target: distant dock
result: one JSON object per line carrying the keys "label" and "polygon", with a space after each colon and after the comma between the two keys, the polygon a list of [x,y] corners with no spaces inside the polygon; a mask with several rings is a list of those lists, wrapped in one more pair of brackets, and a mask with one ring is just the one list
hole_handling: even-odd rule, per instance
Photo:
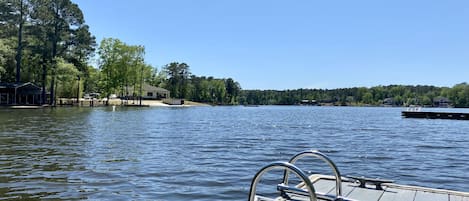
{"label": "distant dock", "polygon": [[150,107],[150,105],[144,104],[125,104],[122,106],[129,107]]}
{"label": "distant dock", "polygon": [[8,105],[4,106],[0,106],[0,108],[5,109],[41,109],[47,107],[49,107],[49,105]]}
{"label": "distant dock", "polygon": [[406,118],[417,118],[436,119],[443,119],[462,120],[469,120],[469,113],[449,112],[433,112],[413,111],[402,111],[402,116]]}

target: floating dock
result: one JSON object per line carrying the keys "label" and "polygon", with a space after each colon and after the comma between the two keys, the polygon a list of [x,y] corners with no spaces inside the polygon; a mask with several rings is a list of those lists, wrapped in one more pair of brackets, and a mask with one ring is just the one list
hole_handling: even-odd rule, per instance
{"label": "floating dock", "polygon": [[0,105],[0,109],[40,109],[50,107],[49,105]]}
{"label": "floating dock", "polygon": [[[248,201],[325,201],[323,200],[332,201],[469,201],[469,192],[464,192],[404,185],[394,184],[392,180],[388,180],[351,176],[342,177],[337,167],[326,155],[318,151],[313,150],[300,153],[291,158],[289,162],[274,162],[262,168],[255,176],[252,181]],[[277,190],[280,196],[278,197],[269,197],[258,194],[256,188],[262,177],[265,173],[274,169],[284,169],[283,181],[277,185]],[[315,174],[309,176],[295,165],[296,161],[306,156],[315,157],[320,159],[327,163],[332,169],[335,176]],[[289,185],[289,174],[294,173],[301,182],[293,185]]]}
{"label": "floating dock", "polygon": [[[382,189],[377,189],[376,185],[371,184],[367,184],[363,187],[360,187],[360,182],[346,179],[346,180],[342,182],[342,200],[345,201],[351,200],[356,201],[454,201],[469,201],[469,193],[454,191],[429,188],[402,185],[391,183],[384,183],[378,186]],[[318,196],[318,200],[329,200],[326,198],[335,198],[335,184],[336,186],[335,178],[327,175],[311,175],[309,177],[316,191],[317,195],[325,195],[323,196]],[[286,194],[293,200],[309,200],[306,195],[292,191],[287,193]],[[304,183],[296,187],[301,189],[305,189]],[[284,198],[278,198],[274,201],[289,200]]]}
{"label": "floating dock", "polygon": [[125,104],[122,106],[129,107],[150,107],[150,105],[142,104]]}
{"label": "floating dock", "polygon": [[433,112],[413,111],[402,111],[402,116],[406,118],[418,118],[437,119],[443,119],[462,120],[469,120],[469,113],[448,112]]}

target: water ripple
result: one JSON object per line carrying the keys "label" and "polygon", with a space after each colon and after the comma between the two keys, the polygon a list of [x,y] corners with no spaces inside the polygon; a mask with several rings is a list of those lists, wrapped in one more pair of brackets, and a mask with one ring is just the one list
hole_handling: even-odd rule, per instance
{"label": "water ripple", "polygon": [[[252,177],[263,166],[274,161],[285,161],[298,152],[313,149],[318,149],[330,156],[338,165],[342,173],[392,179],[404,184],[459,190],[468,190],[469,159],[467,131],[469,127],[468,122],[456,121],[401,119],[399,108],[304,107],[283,107],[210,107],[170,109],[166,108],[120,108],[114,112],[108,108],[61,108],[32,111],[16,111],[5,110],[0,116],[0,199],[51,200],[245,200]],[[326,165],[306,159],[298,162],[299,166],[313,172],[330,173]],[[277,175],[271,181],[276,181]]]}

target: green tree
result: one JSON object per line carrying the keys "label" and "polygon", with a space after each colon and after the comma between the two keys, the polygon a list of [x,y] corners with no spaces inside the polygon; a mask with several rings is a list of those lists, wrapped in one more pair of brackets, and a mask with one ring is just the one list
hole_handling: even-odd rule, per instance
{"label": "green tree", "polygon": [[145,82],[149,84],[149,85],[162,87],[165,77],[165,75],[163,71],[157,71],[159,70],[155,67],[148,65],[144,68],[145,70],[144,75],[146,75],[145,80]]}
{"label": "green tree", "polygon": [[80,76],[80,72],[78,70],[73,64],[69,63],[68,63],[63,59],[58,59],[57,64],[56,73],[55,73],[57,77],[56,88],[56,96],[59,97],[73,98],[77,96],[79,85],[78,76]]}
{"label": "green tree", "polygon": [[[124,97],[131,96],[140,96],[141,94],[137,93],[142,85],[143,81],[147,80],[152,76],[147,73],[153,68],[144,63],[144,56],[145,50],[143,46],[137,46],[127,45],[118,39],[108,38],[104,38],[98,50],[100,57],[100,67],[105,85],[104,92],[108,98],[110,94],[117,93]],[[134,94],[129,94],[129,88],[133,88]]]}
{"label": "green tree", "polygon": [[[57,62],[59,57],[66,59],[71,58],[76,59],[76,57],[68,55],[81,55],[76,53],[79,52],[84,53],[81,63],[85,61],[85,57],[89,55],[92,51],[85,51],[91,49],[94,44],[93,37],[82,37],[83,35],[90,36],[87,26],[84,23],[84,19],[82,11],[79,9],[78,5],[68,0],[31,0],[32,9],[31,18],[33,24],[35,28],[33,33],[36,38],[36,49],[42,57],[43,73],[43,85],[45,85],[45,79],[47,75],[47,68],[50,67],[51,77],[50,86],[51,100],[51,104],[55,104],[54,99],[56,74]],[[70,62],[78,64],[75,60]]]}
{"label": "green tree", "polygon": [[96,41],[95,37],[91,34],[89,30],[89,26],[85,24],[81,24],[83,25],[75,29],[70,29],[70,44],[67,51],[68,51],[63,57],[69,62],[73,64],[79,71],[87,75],[89,69],[87,63],[90,58],[94,55],[96,48]]}
{"label": "green tree", "polygon": [[225,80],[226,92],[226,97],[225,102],[229,104],[238,104],[238,96],[241,89],[240,85],[231,78],[229,78]]}
{"label": "green tree", "polygon": [[452,87],[449,91],[447,95],[449,95],[447,97],[451,100],[452,100],[455,107],[469,107],[469,85],[466,83],[461,83]]}
{"label": "green tree", "polygon": [[8,66],[10,66],[11,67],[14,62],[13,59],[14,51],[11,46],[7,44],[7,40],[3,39],[0,39],[0,81],[4,81],[7,80],[7,74]]}
{"label": "green tree", "polygon": [[[20,74],[22,55],[23,43],[22,39],[23,33],[23,28],[28,12],[28,1],[24,0],[4,0],[0,2],[0,38],[4,39],[3,45],[8,44],[9,48],[7,49],[16,49],[13,57],[9,51],[7,55],[2,54],[4,58],[2,59],[13,60],[14,62],[3,63],[2,67],[4,68],[3,76],[2,77],[4,81],[10,82],[14,81],[19,82],[20,80]],[[14,40],[16,44],[12,43]]]}
{"label": "green tree", "polygon": [[104,38],[101,42],[98,51],[99,56],[100,68],[103,77],[101,78],[105,84],[103,91],[109,99],[110,94],[116,93],[119,84],[118,81],[118,73],[117,75],[118,67],[118,61],[120,56],[119,47],[122,46],[122,42],[120,40],[111,38]]}
{"label": "green tree", "polygon": [[168,77],[166,86],[170,92],[172,97],[181,98],[185,98],[187,94],[185,93],[188,91],[190,72],[189,66],[185,63],[171,62],[173,63],[168,64],[163,67],[163,69]]}
{"label": "green tree", "polygon": [[88,66],[88,70],[86,71],[88,74],[84,81],[84,92],[87,93],[94,93],[98,92],[100,93],[103,91],[100,89],[104,88],[103,85],[100,80],[101,76],[101,72],[97,69],[91,66]]}

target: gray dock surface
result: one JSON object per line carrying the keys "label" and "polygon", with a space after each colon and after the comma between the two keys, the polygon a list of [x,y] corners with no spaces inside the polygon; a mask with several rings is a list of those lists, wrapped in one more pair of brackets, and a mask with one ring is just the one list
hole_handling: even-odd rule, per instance
{"label": "gray dock surface", "polygon": [[[343,200],[372,201],[469,201],[469,193],[463,192],[428,188],[412,186],[408,186],[391,183],[392,184],[382,184],[383,190],[376,190],[374,185],[370,185],[365,188],[360,188],[357,183],[347,181],[342,183],[342,196],[346,198]],[[335,181],[333,177],[322,175],[312,175],[310,177],[316,192],[323,194],[331,195],[335,196]],[[309,200],[308,198],[303,196],[291,195],[294,200]],[[283,201],[286,199],[280,198],[276,198],[275,201]],[[301,184],[296,187],[305,187]]]}
{"label": "gray dock surface", "polygon": [[402,116],[406,118],[417,118],[436,119],[443,119],[462,120],[469,120],[469,113],[451,112],[433,112],[413,111],[402,111]]}

